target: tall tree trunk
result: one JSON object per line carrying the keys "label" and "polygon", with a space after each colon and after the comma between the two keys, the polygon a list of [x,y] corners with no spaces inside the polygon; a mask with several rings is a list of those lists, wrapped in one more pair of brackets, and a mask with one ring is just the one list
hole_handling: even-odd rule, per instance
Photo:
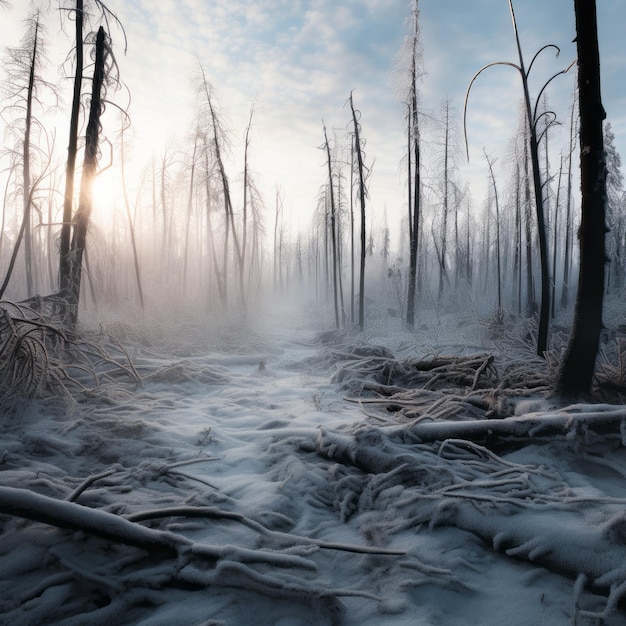
{"label": "tall tree trunk", "polygon": [[31,54],[26,101],[26,113],[23,152],[23,199],[24,243],[26,277],[27,285],[27,296],[31,297],[33,293],[32,241],[31,215],[32,203],[30,166],[30,153],[33,99],[35,80],[35,69],[38,52],[39,15],[37,16],[34,26],[33,46]]}
{"label": "tall tree trunk", "polygon": [[419,226],[420,222],[420,150],[419,119],[417,101],[418,61],[419,12],[417,6],[418,0],[414,0],[413,9],[413,27],[411,57],[411,71],[410,76],[411,82],[408,106],[408,154],[413,154],[413,171],[411,172],[411,159],[409,155],[409,179],[413,181],[409,185],[409,269],[409,274],[407,300],[407,310],[406,323],[413,328],[415,321],[415,308],[418,256],[418,245],[420,238]]}
{"label": "tall tree trunk", "polygon": [[193,211],[193,203],[195,180],[196,157],[199,139],[197,133],[194,139],[194,146],[192,155],[192,159],[190,171],[190,180],[188,194],[187,211],[185,225],[185,237],[183,255],[183,291],[186,296],[187,290],[188,267],[189,249],[189,238],[190,224]]}
{"label": "tall tree trunk", "polygon": [[214,273],[218,289],[221,305],[225,310],[227,305],[227,295],[225,283],[225,275],[220,272],[213,227],[211,193],[211,187],[210,182],[211,178],[211,174],[209,158],[209,148],[205,139],[204,151],[205,163],[205,181],[206,203],[207,239],[207,244],[211,258]]}
{"label": "tall tree trunk", "polygon": [[502,280],[500,238],[500,219],[499,202],[495,177],[493,170],[493,166],[494,160],[490,160],[485,150],[484,152],[489,168],[490,177],[493,189],[496,214],[496,257],[497,279],[497,314],[499,320],[502,313]]}
{"label": "tall tree trunk", "polygon": [[86,238],[92,210],[92,189],[97,171],[100,118],[102,107],[102,93],[105,76],[106,36],[104,29],[100,27],[97,34],[95,52],[95,59],[90,108],[85,141],[85,150],[80,191],[78,208],[73,220],[74,227],[70,252],[71,261],[70,266],[70,323],[73,328],[78,318],[83,255],[86,248]]}
{"label": "tall tree trunk", "polygon": [[71,284],[69,255],[72,224],[72,215],[74,191],[74,183],[76,164],[81,91],[83,75],[83,25],[84,21],[83,0],[76,0],[75,23],[76,68],[74,78],[72,104],[70,116],[70,124],[63,208],[63,214],[59,245],[60,266],[59,273],[60,291],[68,295]]}
{"label": "tall tree trunk", "polygon": [[336,209],[332,170],[332,163],[330,149],[325,124],[323,128],[327,158],[328,178],[328,184],[330,204],[330,232],[332,255],[332,279],[335,327],[340,328],[340,322],[338,292],[338,262],[336,232]]}
{"label": "tall tree trunk", "polygon": [[572,110],[570,122],[570,139],[568,163],[567,186],[566,215],[565,219],[566,223],[566,235],[564,247],[564,255],[563,278],[561,300],[561,308],[566,309],[569,305],[569,284],[571,264],[572,232],[572,157],[574,152],[575,126],[575,103],[572,103]]}
{"label": "tall tree trunk", "polygon": [[529,139],[530,143],[530,153],[532,168],[536,216],[540,258],[541,280],[541,297],[539,323],[537,343],[537,355],[543,356],[547,348],[550,305],[550,277],[548,261],[547,239],[545,223],[541,177],[539,163],[537,131],[536,126],[536,118],[533,114],[530,99],[528,83],[528,73],[525,68],[513,7],[512,0],[508,0],[515,34],[519,60],[520,73],[523,85],[525,109],[530,133]]}
{"label": "tall tree trunk", "polygon": [[31,133],[33,122],[32,110],[33,106],[35,82],[35,73],[38,54],[40,21],[37,13],[33,26],[32,48],[29,53],[30,57],[29,62],[28,79],[24,104],[25,110],[25,125],[22,149],[22,184],[23,206],[22,220],[4,281],[0,289],[0,298],[2,298],[10,280],[22,241],[24,242],[24,253],[27,288],[27,297],[31,297],[33,293],[32,236],[31,218],[32,210],[32,195],[35,187],[32,183],[30,166],[31,156]]}
{"label": "tall tree trunk", "polygon": [[279,273],[282,277],[282,262],[279,246],[279,231],[283,208],[283,203],[279,188],[276,189],[275,204],[275,213],[273,233],[273,284],[275,292],[279,292],[279,284],[282,284],[282,278],[279,281]]}
{"label": "tall tree trunk", "polygon": [[354,143],[357,157],[359,180],[359,189],[360,213],[361,220],[360,229],[360,244],[361,242],[360,255],[359,290],[359,327],[362,332],[364,329],[364,301],[365,279],[366,239],[366,223],[365,202],[366,192],[364,167],[359,128],[359,124],[354,107],[352,93],[350,96],[350,103],[354,125],[355,139]]}
{"label": "tall tree trunk", "polygon": [[561,154],[560,166],[559,171],[557,188],[557,192],[554,211],[553,236],[553,250],[552,265],[553,269],[551,303],[551,316],[553,320],[556,313],[556,271],[557,263],[558,241],[558,234],[559,224],[558,220],[559,216],[561,191],[561,186],[563,167],[563,155]]}
{"label": "tall tree trunk", "polygon": [[136,282],[141,308],[143,311],[145,307],[143,291],[142,287],[136,241],[134,221],[133,217],[131,213],[127,190],[125,171],[125,151],[124,126],[125,120],[122,118],[121,139],[120,137],[121,147],[121,158],[120,169],[123,195],[125,208],[129,225],[129,229],[131,240]]}
{"label": "tall tree trunk", "polygon": [[444,280],[449,282],[446,263],[447,247],[448,216],[449,210],[449,119],[449,101],[447,100],[445,104],[445,122],[444,145],[444,173],[443,206],[443,211],[441,241],[441,249],[439,275],[438,301],[441,302],[444,284]]}
{"label": "tall tree trunk", "polygon": [[514,280],[514,294],[516,295],[517,307],[517,313],[521,317],[522,309],[522,285],[523,281],[522,262],[522,223],[521,200],[521,186],[519,160],[516,160],[515,189],[515,248],[513,268]]}
{"label": "tall tree trunk", "polygon": [[530,183],[528,163],[528,144],[525,140],[524,147],[524,198],[525,238],[526,266],[526,317],[533,317],[536,307],[534,282],[532,242],[532,233],[531,222],[532,218],[531,209],[531,202]]}
{"label": "tall tree trunk", "polygon": [[606,116],[601,100],[600,77],[600,63],[597,31],[596,0],[574,0],[577,36],[579,108],[580,112],[580,152],[582,204],[580,234],[580,265],[578,287],[572,331],[559,374],[558,383],[559,391],[565,395],[576,395],[589,392],[591,388],[600,335],[603,326],[602,317],[605,267],[606,201],[606,170],[602,122]]}
{"label": "tall tree trunk", "polygon": [[350,298],[351,324],[355,324],[355,263],[354,216],[354,172],[355,164],[354,162],[356,137],[353,137],[350,148],[350,190],[349,194],[350,234],[350,273],[351,279]]}

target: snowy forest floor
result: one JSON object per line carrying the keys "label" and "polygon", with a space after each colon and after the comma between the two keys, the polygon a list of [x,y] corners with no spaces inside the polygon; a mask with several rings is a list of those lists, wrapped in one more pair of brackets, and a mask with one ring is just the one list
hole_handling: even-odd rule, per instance
{"label": "snowy forest floor", "polygon": [[[626,592],[626,406],[613,403],[561,405],[549,395],[550,364],[533,357],[532,333],[454,317],[428,319],[411,333],[396,319],[370,320],[363,335],[326,331],[293,310],[272,312],[270,325],[202,324],[181,318],[175,323],[113,324],[106,329],[117,341],[99,338],[112,357],[65,365],[47,383],[59,393],[26,400],[3,397],[0,448],[0,624],[273,625],[493,625],[624,624],[626,615],[620,599]],[[605,376],[620,370],[618,341],[615,365],[604,364]],[[61,379],[70,372],[73,386]]]}

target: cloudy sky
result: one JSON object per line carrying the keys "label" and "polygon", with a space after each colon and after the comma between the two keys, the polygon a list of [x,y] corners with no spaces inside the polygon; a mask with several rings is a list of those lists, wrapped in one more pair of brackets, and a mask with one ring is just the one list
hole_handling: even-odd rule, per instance
{"label": "cloudy sky", "polygon": [[[406,0],[152,0],[106,0],[124,27],[129,49],[124,53],[122,31],[110,29],[123,80],[131,93],[136,160],[147,162],[153,153],[160,154],[168,142],[181,141],[192,130],[195,107],[194,82],[200,61],[226,116],[233,144],[233,179],[239,174],[244,132],[252,102],[256,109],[251,149],[252,165],[269,207],[277,184],[285,191],[285,205],[296,225],[308,219],[316,204],[316,194],[325,177],[321,121],[342,140],[351,118],[345,103],[352,89],[360,112],[368,162],[375,161],[370,187],[372,210],[380,215],[385,206],[392,216],[403,209],[404,114],[399,99],[403,82],[401,47],[407,32],[406,19],[410,8]],[[464,93],[473,74],[487,62],[517,60],[507,0],[419,0],[424,75],[421,85],[425,157],[437,155],[442,102],[450,99],[454,123],[461,133]],[[470,180],[475,203],[481,203],[487,174],[482,149],[501,159],[515,128],[521,95],[519,78],[510,67],[497,67],[483,74],[475,84],[468,110],[470,166],[459,156],[460,172]],[[534,88],[570,63],[575,57],[573,0],[517,0],[515,8],[527,65],[538,48],[552,42],[563,50],[558,60],[551,51],[544,52],[532,70]],[[604,104],[617,137],[618,150],[626,157],[626,78],[621,29],[626,20],[626,3],[622,0],[598,1]],[[15,0],[12,9],[0,12],[0,36],[4,45],[17,45],[23,33],[22,21],[29,5],[25,0]],[[71,44],[71,24],[63,35],[58,11],[52,9],[47,28],[51,40],[50,63],[55,72]],[[548,93],[550,105],[565,123],[576,79],[574,71],[552,83]],[[124,106],[128,96],[118,92],[117,101]],[[67,102],[71,85],[65,82]]]}

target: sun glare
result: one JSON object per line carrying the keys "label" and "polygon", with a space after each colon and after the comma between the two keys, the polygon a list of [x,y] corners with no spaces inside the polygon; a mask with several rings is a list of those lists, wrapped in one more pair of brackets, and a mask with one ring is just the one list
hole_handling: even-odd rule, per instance
{"label": "sun glare", "polygon": [[93,197],[94,219],[107,221],[114,214],[115,210],[123,207],[123,197],[121,185],[117,171],[112,168],[101,172],[96,178],[93,185]]}

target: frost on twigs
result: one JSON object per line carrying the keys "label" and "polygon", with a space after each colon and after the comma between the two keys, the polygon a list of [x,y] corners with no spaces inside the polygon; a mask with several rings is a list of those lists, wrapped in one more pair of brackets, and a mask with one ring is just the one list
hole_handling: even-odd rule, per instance
{"label": "frost on twigs", "polygon": [[600,352],[599,362],[596,373],[595,386],[596,394],[601,397],[604,401],[626,404],[626,337],[617,337],[614,341],[603,347]]}
{"label": "frost on twigs", "polygon": [[[590,610],[578,603],[579,615],[600,619],[611,615],[626,592],[626,535],[624,517],[625,498],[607,496],[586,483],[572,484],[558,471],[543,464],[519,463],[465,439],[448,439],[440,443],[419,443],[404,426],[389,428],[362,425],[355,426],[351,434],[320,431],[317,442],[318,454],[335,462],[326,498],[332,502],[342,520],[360,525],[363,535],[388,539],[408,528],[436,533],[439,527],[452,526],[477,536],[493,549],[510,557],[535,564],[584,583],[582,587],[604,594],[607,599],[604,608]],[[590,467],[601,467],[611,463],[604,458],[609,450],[606,443],[596,442],[582,458]],[[563,443],[552,447],[550,453],[573,467],[581,464],[582,457]],[[572,407],[572,414],[599,413],[583,406]],[[550,455],[543,456],[538,446],[535,455],[549,462]]]}
{"label": "frost on twigs", "polygon": [[[26,584],[1,601],[0,611],[12,623],[20,623],[25,619],[38,622],[51,607],[40,601],[32,611],[28,602],[45,593],[56,598],[54,612],[44,617],[55,620],[70,617],[82,603],[81,620],[85,620],[92,609],[101,621],[106,617],[116,623],[121,612],[146,601],[152,590],[171,588],[200,589],[214,587],[233,587],[243,591],[254,591],[271,598],[280,598],[311,605],[321,622],[336,623],[343,609],[339,597],[358,596],[380,602],[383,598],[369,592],[350,589],[332,588],[310,577],[317,572],[317,564],[308,557],[318,550],[344,551],[394,558],[403,556],[404,552],[371,547],[321,541],[274,531],[241,514],[235,514],[212,507],[183,506],[159,509],[125,517],[41,495],[28,490],[0,486],[0,515],[24,518],[62,530],[79,532],[64,539],[35,526],[30,531],[35,539],[29,549],[34,558],[40,557],[51,572],[34,590]],[[265,547],[260,549],[195,542],[179,533],[145,527],[137,521],[177,517],[231,520],[243,524],[264,537]],[[19,527],[8,525],[0,549],[6,550]],[[10,578],[10,569],[20,565],[6,562],[4,576]],[[80,554],[80,563],[72,557],[74,550]],[[131,546],[141,552],[130,552],[123,546]],[[62,545],[68,542],[76,546],[75,550]]]}
{"label": "frost on twigs", "polygon": [[111,338],[103,335],[83,336],[68,336],[60,326],[30,307],[5,301],[0,303],[0,404],[4,405],[19,398],[43,397],[48,395],[70,397],[72,393],[86,391],[106,381],[114,380],[119,377],[137,382],[139,378],[123,348]]}

